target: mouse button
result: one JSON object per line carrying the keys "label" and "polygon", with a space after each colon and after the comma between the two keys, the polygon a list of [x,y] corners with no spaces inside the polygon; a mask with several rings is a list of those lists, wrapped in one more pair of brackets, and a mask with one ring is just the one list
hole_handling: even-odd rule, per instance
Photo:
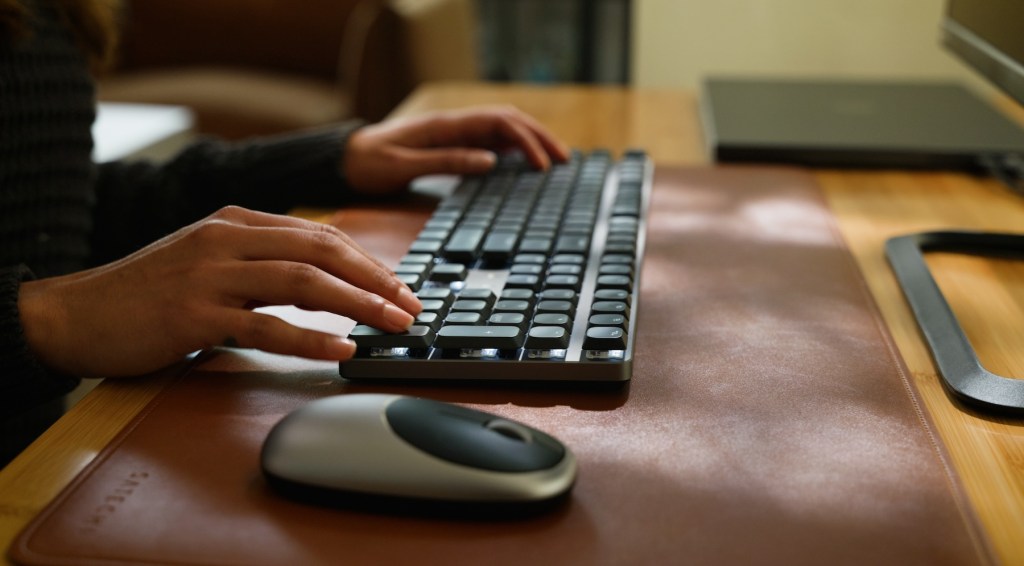
{"label": "mouse button", "polygon": [[533,442],[533,436],[530,429],[526,427],[513,422],[502,419],[492,419],[484,424],[485,427],[511,439],[528,443]]}
{"label": "mouse button", "polygon": [[[565,450],[558,441],[544,442],[524,442],[517,434],[511,436],[487,427],[487,422],[503,420],[479,411],[424,399],[404,398],[391,403],[386,410],[387,420],[396,435],[414,447],[433,456],[454,463],[486,470],[506,472],[527,472],[548,469],[558,464],[565,456]],[[528,430],[532,439],[544,435],[522,424],[507,422]],[[504,432],[512,432],[511,427]]]}
{"label": "mouse button", "polygon": [[339,457],[351,462],[350,454],[364,454],[366,445],[371,446],[385,442],[392,436],[389,428],[384,421],[382,406],[386,399],[352,396],[338,396],[317,400],[291,412],[274,425],[263,442],[261,453],[261,463],[265,470],[278,476],[309,475],[329,475],[350,466],[338,467]]}

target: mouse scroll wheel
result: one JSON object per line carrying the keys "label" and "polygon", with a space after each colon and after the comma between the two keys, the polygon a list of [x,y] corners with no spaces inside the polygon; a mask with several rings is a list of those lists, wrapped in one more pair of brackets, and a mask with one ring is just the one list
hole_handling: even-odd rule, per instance
{"label": "mouse scroll wheel", "polygon": [[513,422],[501,419],[495,419],[487,422],[484,426],[489,429],[503,436],[526,443],[531,443],[533,439],[531,432],[525,427]]}

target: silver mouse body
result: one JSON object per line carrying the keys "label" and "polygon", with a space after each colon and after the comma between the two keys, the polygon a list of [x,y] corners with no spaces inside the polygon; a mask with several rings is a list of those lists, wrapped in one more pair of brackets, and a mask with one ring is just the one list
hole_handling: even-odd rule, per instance
{"label": "silver mouse body", "polygon": [[577,465],[573,452],[549,435],[520,423],[456,405],[398,395],[354,394],[318,399],[290,413],[272,429],[265,442],[261,456],[262,470],[275,484],[333,492],[439,501],[475,503],[525,503],[551,500],[567,493],[574,483]]}

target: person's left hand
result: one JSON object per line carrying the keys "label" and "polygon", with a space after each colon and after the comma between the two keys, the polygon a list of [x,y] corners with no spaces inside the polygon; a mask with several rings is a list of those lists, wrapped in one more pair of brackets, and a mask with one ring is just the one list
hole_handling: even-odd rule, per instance
{"label": "person's left hand", "polygon": [[569,155],[568,148],[534,118],[512,107],[483,107],[456,111],[440,112],[412,118],[387,121],[360,129],[351,136],[344,154],[343,171],[353,189],[369,193],[382,193],[400,190],[416,177],[429,174],[481,174],[490,170],[496,162],[494,151],[520,149],[531,164],[539,169],[547,169],[553,161],[565,161]]}

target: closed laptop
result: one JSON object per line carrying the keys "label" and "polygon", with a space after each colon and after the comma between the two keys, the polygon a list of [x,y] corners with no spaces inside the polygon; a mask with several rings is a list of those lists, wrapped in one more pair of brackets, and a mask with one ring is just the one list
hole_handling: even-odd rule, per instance
{"label": "closed laptop", "polygon": [[833,80],[785,80],[749,78],[711,78],[705,82],[701,100],[706,142],[712,158],[720,162],[777,162],[826,167],[879,167],[977,170],[980,157],[1024,153],[1024,130],[966,88],[953,82],[916,82]]}

